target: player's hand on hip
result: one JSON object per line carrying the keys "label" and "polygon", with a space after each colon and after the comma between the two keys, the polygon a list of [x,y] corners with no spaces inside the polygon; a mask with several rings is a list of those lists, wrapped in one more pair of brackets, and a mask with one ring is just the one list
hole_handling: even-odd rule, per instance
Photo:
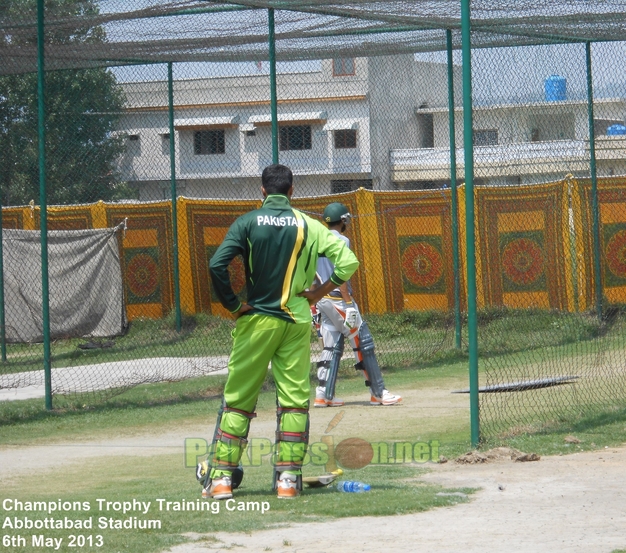
{"label": "player's hand on hip", "polygon": [[297,294],[298,297],[302,297],[306,298],[310,306],[314,306],[317,302],[319,300],[318,295],[314,290],[308,290],[308,289]]}
{"label": "player's hand on hip", "polygon": [[244,314],[252,310],[254,308],[250,305],[245,303],[243,303],[238,311],[234,313],[235,319],[237,319]]}

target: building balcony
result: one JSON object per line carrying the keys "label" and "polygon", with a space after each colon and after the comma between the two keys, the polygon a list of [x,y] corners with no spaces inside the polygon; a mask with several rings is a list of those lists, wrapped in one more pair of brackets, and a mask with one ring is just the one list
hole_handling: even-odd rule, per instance
{"label": "building balcony", "polygon": [[[272,163],[271,154],[248,153],[240,158],[211,159],[216,156],[203,156],[199,160],[189,157],[176,159],[176,174],[179,179],[214,179],[237,178],[254,178],[259,177],[263,169]],[[370,158],[360,156],[356,150],[352,156],[316,157],[309,157],[300,152],[280,152],[280,162],[290,166],[295,175],[320,175],[369,174],[371,170]],[[135,158],[120,164],[119,169],[123,179],[131,181],[142,181],[169,180],[170,169],[167,159],[150,159]]]}
{"label": "building balcony", "polygon": [[[560,140],[559,141],[515,143],[485,146],[475,146],[474,151],[474,175],[484,178],[521,176],[522,175],[537,176],[543,174],[588,172],[590,160],[589,145],[585,140]],[[450,176],[450,150],[446,148],[426,148],[422,149],[391,150],[390,157],[392,181],[425,181],[448,180]],[[626,136],[601,136],[596,138],[595,151],[597,162],[621,166],[626,160]],[[461,177],[464,171],[464,151],[460,147],[456,152],[457,175]],[[617,168],[616,173],[623,172]]]}

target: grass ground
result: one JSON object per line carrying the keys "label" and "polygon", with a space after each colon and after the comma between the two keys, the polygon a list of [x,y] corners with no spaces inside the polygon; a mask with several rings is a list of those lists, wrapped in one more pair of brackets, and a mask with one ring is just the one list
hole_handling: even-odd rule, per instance
{"label": "grass ground", "polygon": [[[152,502],[150,516],[138,516],[161,521],[161,529],[131,532],[108,529],[98,530],[106,545],[105,551],[130,550],[140,552],[158,551],[185,540],[184,533],[210,533],[223,529],[226,520],[230,530],[245,532],[291,521],[315,521],[348,516],[377,516],[410,513],[468,500],[469,489],[447,489],[422,483],[419,478],[426,468],[424,462],[386,463],[346,471],[346,478],[364,480],[372,485],[372,491],[365,494],[341,494],[330,489],[309,490],[298,502],[279,502],[270,489],[271,469],[268,463],[246,469],[245,480],[235,499],[256,504],[270,503],[267,511],[228,511],[224,503],[219,504],[221,511],[198,514],[185,511],[159,511],[157,500],[195,502],[201,492],[192,469],[183,465],[183,443],[185,437],[210,434],[219,403],[218,392],[223,382],[222,376],[177,383],[144,385],[92,408],[83,408],[71,402],[51,414],[35,409],[33,400],[2,405],[4,425],[0,438],[0,446],[5,452],[33,444],[62,448],[67,444],[97,447],[93,442],[147,440],[158,444],[161,436],[172,434],[178,435],[176,453],[160,450],[151,456],[137,455],[112,456],[103,451],[102,455],[84,460],[78,459],[47,469],[44,461],[40,476],[14,474],[2,478],[2,497],[54,501],[60,498],[89,503],[90,509],[87,513],[72,513],[75,518],[93,517],[95,524],[101,516],[125,519],[136,514],[101,513],[96,499]],[[444,408],[424,405],[463,381],[463,370],[457,367],[439,367],[436,377],[420,372],[414,380],[405,370],[386,374],[389,386],[405,394],[406,405],[391,408],[371,407],[362,379],[352,371],[343,375],[339,387],[348,399],[346,409],[320,409],[312,411],[311,442],[319,444],[324,435],[329,435],[338,443],[348,437],[358,437],[373,442],[426,442],[445,438],[445,453],[461,452],[467,447],[466,408],[453,405]],[[250,441],[272,436],[275,424],[274,390],[269,384],[260,397]],[[418,408],[431,414],[422,418],[423,424],[403,424]],[[324,473],[325,466],[306,465],[306,475]],[[330,433],[324,431],[339,413],[342,421]],[[49,535],[68,538],[68,530],[60,530]],[[45,513],[32,518],[45,518]]]}
{"label": "grass ground", "polygon": [[[102,513],[96,499],[151,502],[150,518],[160,521],[161,529],[130,531],[98,528],[107,546],[100,551],[159,551],[186,539],[186,533],[209,533],[222,529],[226,521],[233,531],[249,531],[291,521],[311,521],[337,517],[409,513],[467,500],[470,489],[444,489],[421,482],[420,477],[430,464],[418,462],[415,448],[412,460],[394,450],[395,444],[429,444],[438,443],[437,455],[453,458],[470,449],[468,395],[449,392],[467,387],[467,362],[462,353],[442,349],[409,365],[385,363],[385,382],[389,389],[404,396],[404,405],[390,408],[370,407],[362,377],[346,362],[342,367],[336,393],[348,399],[344,409],[311,410],[311,444],[321,444],[331,436],[335,445],[350,437],[378,444],[388,443],[392,461],[346,470],[346,477],[372,483],[372,492],[360,495],[344,494],[329,489],[313,490],[296,502],[278,502],[269,488],[271,469],[267,462],[246,469],[246,476],[238,497],[254,506],[269,502],[269,511],[228,511],[223,503],[220,512],[158,511],[158,499],[174,502],[195,501],[200,493],[191,468],[184,466],[184,438],[211,435],[224,381],[220,376],[138,386],[118,396],[105,399],[89,394],[55,398],[55,411],[42,410],[42,399],[0,403],[0,448],[7,463],[14,451],[28,451],[30,446],[68,454],[64,461],[42,458],[36,465],[36,478],[16,461],[13,470],[2,469],[2,498],[45,501],[70,500],[90,503],[87,513],[72,513],[73,518],[105,516],[124,519],[138,514]],[[570,423],[555,417],[537,427],[523,429],[488,440],[483,447],[505,445],[541,455],[561,454],[622,444],[626,441],[626,409],[616,408],[607,412],[583,414]],[[499,326],[498,333],[508,332],[512,351],[543,351],[544,358],[575,359],[578,346],[600,331],[591,323],[574,328],[561,317],[542,317],[543,335],[524,317],[512,320],[497,314],[484,324]],[[381,351],[391,351],[419,332],[411,327],[422,324],[424,344],[440,338],[429,320],[418,322],[409,317],[406,321],[381,319],[373,323]],[[155,352],[171,356],[173,345],[160,338],[172,329],[162,322],[135,326],[135,344],[126,348],[125,354]],[[258,401],[259,418],[253,422],[251,438],[273,440],[275,396],[272,383],[268,381]],[[132,442],[154,444],[154,454],[110,455],[107,444]],[[537,339],[555,328],[557,347],[542,348]],[[502,342],[496,340],[484,359],[503,359]],[[606,334],[607,351],[618,350],[622,333]],[[101,447],[102,454],[86,457],[74,453],[76,449]],[[198,329],[190,324],[187,339],[201,345],[203,337],[193,336]],[[308,465],[306,474],[325,472],[327,465]],[[95,350],[86,354],[99,361],[112,353]],[[68,530],[57,530],[50,535],[68,538]],[[173,440],[170,448],[159,447],[168,435]],[[66,539],[61,549],[71,551]],[[182,351],[182,339],[174,346]],[[31,518],[46,518],[41,512]],[[215,332],[228,334],[225,327]]]}
{"label": "grass ground", "polygon": [[[17,471],[2,478],[2,498],[51,501],[66,499],[90,503],[87,513],[72,513],[73,518],[93,518],[96,525],[101,517],[126,520],[130,517],[160,521],[161,529],[129,531],[104,528],[90,533],[102,535],[108,551],[157,552],[186,539],[186,533],[211,533],[222,529],[226,519],[231,530],[245,532],[291,521],[319,521],[330,517],[390,515],[420,511],[467,500],[470,489],[445,489],[420,482],[420,477],[430,464],[413,462],[377,464],[346,471],[346,477],[372,483],[372,492],[360,495],[344,494],[328,489],[310,491],[296,503],[277,501],[270,490],[271,470],[268,464],[247,468],[244,484],[236,498],[260,509],[265,501],[271,506],[266,512],[250,511],[227,510],[222,502],[220,513],[158,510],[158,499],[171,502],[196,501],[200,490],[191,468],[184,468],[182,447],[185,436],[210,435],[223,377],[214,377],[176,383],[144,385],[94,407],[83,408],[70,400],[60,409],[49,414],[36,408],[33,400],[2,405],[3,431],[0,436],[0,446],[7,454],[16,447],[71,444],[88,447],[108,442],[153,438],[157,445],[162,436],[175,433],[178,446],[172,450],[155,449],[155,454],[112,456],[103,449],[102,454],[85,460],[80,458],[47,468],[44,458],[37,477]],[[438,454],[452,458],[469,450],[467,396],[449,393],[466,385],[466,363],[433,366],[419,371],[389,370],[384,377],[389,388],[404,395],[405,405],[387,408],[369,406],[361,377],[350,372],[342,374],[337,390],[348,399],[345,409],[312,410],[312,443],[319,443],[324,435],[332,434],[335,444],[351,436],[375,442],[429,443],[439,441]],[[626,409],[533,435],[518,435],[505,443],[520,450],[542,454],[564,453],[626,442]],[[268,384],[258,404],[259,418],[254,421],[251,438],[271,437],[274,424],[274,390]],[[98,509],[97,499],[151,502],[150,514],[103,512]],[[68,530],[49,532],[50,536],[65,537],[61,551],[74,550],[67,546]],[[340,423],[330,433],[325,431],[338,413],[343,413]],[[325,466],[307,466],[306,475],[324,472]],[[579,440],[574,443],[564,439],[573,434]],[[31,518],[46,518],[41,512]]]}
{"label": "grass ground", "polygon": [[[384,470],[379,467],[362,470],[360,476],[372,483],[372,491],[366,494],[342,494],[327,488],[308,490],[302,498],[293,502],[277,500],[267,484],[271,481],[271,469],[266,466],[247,471],[242,487],[237,491],[232,505],[223,502],[205,501],[212,509],[204,512],[174,510],[179,505],[196,507],[200,489],[189,471],[180,470],[180,455],[162,455],[148,463],[145,458],[109,457],[67,470],[47,472],[45,486],[32,479],[19,479],[3,485],[3,496],[54,502],[59,498],[89,503],[90,510],[70,513],[71,518],[86,519],[93,517],[94,530],[88,533],[102,536],[105,546],[101,551],[155,552],[186,540],[185,533],[213,533],[228,527],[229,531],[246,532],[290,522],[319,521],[331,517],[395,515],[419,511],[467,500],[463,495],[438,496],[441,487],[429,485],[407,485],[406,479],[418,476],[420,471],[415,467],[401,467]],[[161,528],[129,531],[98,527],[102,516],[107,521],[111,518],[124,521],[134,517],[143,521],[158,521]],[[97,498],[112,502],[137,501],[150,504],[149,512],[133,511],[125,514],[100,508]],[[46,533],[51,536],[66,537],[72,532],[61,530]],[[32,519],[47,518],[47,514],[38,512]],[[470,489],[446,491],[471,493]],[[63,546],[62,551],[73,550]],[[172,503],[168,511],[167,501]]]}
{"label": "grass ground", "polygon": [[[181,330],[177,331],[174,315],[159,320],[141,319],[132,321],[126,334],[109,340],[90,340],[79,338],[52,341],[51,348],[53,368],[157,357],[218,356],[229,354],[233,321],[201,314],[183,316]],[[479,313],[479,346],[481,355],[485,358],[559,345],[591,343],[598,336],[606,337],[614,347],[623,346],[624,328],[626,317],[619,311],[609,320],[601,324],[592,315],[530,310],[490,309]],[[383,365],[397,368],[418,366],[440,360],[449,361],[466,354],[467,327],[464,321],[461,336],[464,350],[454,350],[454,321],[448,313],[407,311],[400,313],[374,314],[368,315],[368,322],[376,341],[378,354]],[[0,373],[25,372],[43,368],[43,344],[7,344],[7,361],[1,364]],[[88,349],[82,348],[89,342],[96,347]]]}

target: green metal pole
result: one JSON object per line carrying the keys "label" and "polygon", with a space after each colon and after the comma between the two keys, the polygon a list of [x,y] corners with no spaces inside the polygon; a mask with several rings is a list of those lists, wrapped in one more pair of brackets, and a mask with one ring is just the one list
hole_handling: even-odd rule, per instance
{"label": "green metal pole", "polygon": [[269,54],[270,76],[270,99],[271,121],[272,162],[275,164],[279,163],[278,138],[277,103],[276,68],[275,35],[275,30],[274,9],[270,8],[268,11],[269,35]]}
{"label": "green metal pole", "polygon": [[45,147],[45,121],[44,86],[45,82],[44,61],[44,0],[37,0],[38,72],[37,71],[38,95],[38,147],[39,169],[40,199],[40,226],[41,248],[42,286],[42,309],[43,345],[45,388],[45,404],[47,411],[52,409],[51,359],[50,346],[50,324],[48,266],[47,219],[46,178]]}
{"label": "green metal pole", "polygon": [[600,236],[599,229],[600,225],[598,193],[597,184],[597,174],[595,148],[594,115],[593,110],[593,94],[592,73],[591,50],[591,42],[585,42],[586,54],[587,94],[590,158],[591,187],[592,201],[593,225],[593,248],[595,279],[596,310],[599,321],[602,319],[602,310],[603,298],[602,279],[600,255]]}
{"label": "green metal pole", "polygon": [[173,272],[175,303],[176,328],[179,333],[182,327],[181,318],[180,293],[179,258],[177,215],[177,197],[176,180],[175,157],[174,115],[173,86],[173,67],[172,62],[168,62],[168,104],[169,126],[169,143],[171,190],[172,216],[173,254]]}
{"label": "green metal pole", "polygon": [[476,283],[475,238],[474,211],[474,190],[473,175],[474,171],[473,148],[473,130],[471,73],[471,39],[470,0],[461,0],[461,9],[462,53],[463,71],[463,97],[464,131],[465,186],[466,202],[466,230],[468,309],[469,372],[471,439],[472,447],[477,447],[480,441],[478,375],[478,340],[477,336]]}
{"label": "green metal pole", "polygon": [[7,358],[6,340],[5,323],[6,325],[5,316],[4,284],[3,259],[2,213],[2,206],[0,201],[0,349],[2,362],[6,362]]}
{"label": "green metal pole", "polygon": [[452,233],[453,249],[453,256],[455,319],[455,345],[457,349],[461,349],[461,319],[460,296],[460,274],[459,251],[458,212],[458,196],[456,172],[457,171],[456,160],[454,94],[454,82],[452,48],[452,34],[451,30],[446,30],[447,52],[448,101],[449,117],[451,184]]}

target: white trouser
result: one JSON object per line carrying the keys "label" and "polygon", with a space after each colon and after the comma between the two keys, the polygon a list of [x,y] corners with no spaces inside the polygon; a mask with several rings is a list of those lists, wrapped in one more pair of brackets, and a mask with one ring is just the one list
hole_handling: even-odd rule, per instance
{"label": "white trouser", "polygon": [[[345,325],[345,319],[346,305],[342,298],[333,299],[326,297],[320,300],[317,304],[317,308],[321,315],[321,325],[320,330],[324,348],[320,358],[320,362],[329,362],[332,358],[333,353],[332,349],[342,333],[348,340],[353,350],[355,359],[357,363],[361,361],[362,357],[361,353],[358,349],[359,345],[359,330],[362,320],[358,307],[355,303],[350,306],[357,310],[357,317],[355,326],[351,328]],[[324,366],[320,365],[318,368],[318,379],[322,381],[326,381],[328,374],[328,363]]]}

